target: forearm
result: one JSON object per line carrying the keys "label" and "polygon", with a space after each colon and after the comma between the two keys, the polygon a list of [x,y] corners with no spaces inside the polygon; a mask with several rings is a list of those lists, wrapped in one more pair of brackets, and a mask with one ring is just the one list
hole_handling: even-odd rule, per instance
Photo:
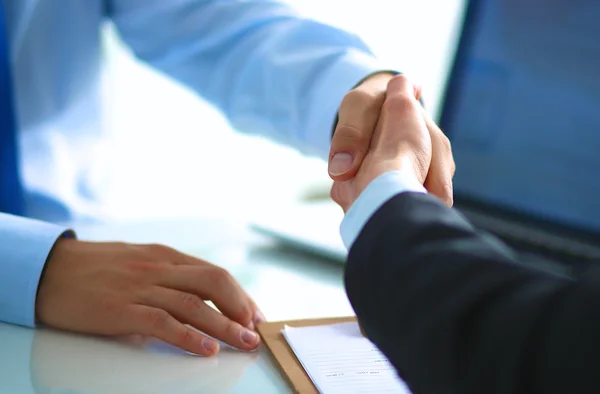
{"label": "forearm", "polygon": [[59,237],[73,234],[63,227],[28,219],[0,213],[0,321],[32,327],[35,325],[35,303],[40,276],[53,247]]}
{"label": "forearm", "polygon": [[328,154],[333,125],[343,96],[367,75],[383,69],[364,42],[352,34],[300,16],[289,6],[277,1],[204,1],[182,0],[169,2],[156,0],[143,2],[126,0],[112,0],[111,13],[124,39],[133,49],[137,56],[172,76],[198,92],[222,111],[235,127],[245,132],[262,134],[325,158]]}
{"label": "forearm", "polygon": [[496,240],[478,232],[456,213],[450,210],[430,196],[418,196],[404,194],[391,200],[371,218],[350,252],[346,275],[346,284],[349,297],[367,334],[388,356],[415,392],[442,392],[448,389],[463,393],[513,393],[526,392],[527,370],[539,364],[528,356],[531,341],[537,334],[542,321],[565,318],[564,310],[559,310],[558,305],[565,295],[572,291],[573,281],[533,270],[520,264],[510,250]]}

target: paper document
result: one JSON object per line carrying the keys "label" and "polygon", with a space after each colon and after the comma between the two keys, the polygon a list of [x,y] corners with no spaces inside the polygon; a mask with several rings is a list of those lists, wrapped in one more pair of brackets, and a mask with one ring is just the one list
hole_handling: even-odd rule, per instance
{"label": "paper document", "polygon": [[291,348],[321,394],[340,394],[391,393],[410,394],[409,390],[405,384],[398,376],[394,368],[378,348],[362,335],[356,322],[322,326],[302,327],[285,327],[282,332]]}

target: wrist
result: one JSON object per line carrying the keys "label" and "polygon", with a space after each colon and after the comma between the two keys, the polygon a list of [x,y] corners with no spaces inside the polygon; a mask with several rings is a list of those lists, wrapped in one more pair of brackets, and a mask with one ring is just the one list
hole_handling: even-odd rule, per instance
{"label": "wrist", "polygon": [[65,232],[57,239],[49,253],[43,268],[41,272],[36,294],[35,313],[37,321],[43,323],[39,315],[39,308],[41,293],[43,293],[42,288],[44,287],[46,275],[50,266],[63,259],[65,255],[69,253],[69,249],[75,244],[79,243],[73,231],[70,230]]}
{"label": "wrist", "polygon": [[415,167],[414,161],[410,153],[390,160],[382,160],[377,163],[377,165],[371,165],[371,163],[363,163],[363,165],[356,176],[356,185],[352,201],[355,201],[375,180],[388,173],[392,173],[401,174],[402,178],[413,180],[421,185],[425,182],[420,181],[419,173]]}
{"label": "wrist", "polygon": [[63,252],[64,248],[73,243],[77,243],[76,235],[72,230],[68,230],[61,234],[54,244],[47,256],[46,261],[43,268],[41,273],[40,278],[38,289],[39,294],[39,289],[44,278],[45,273],[49,264],[54,260],[52,259],[61,258],[59,257]]}

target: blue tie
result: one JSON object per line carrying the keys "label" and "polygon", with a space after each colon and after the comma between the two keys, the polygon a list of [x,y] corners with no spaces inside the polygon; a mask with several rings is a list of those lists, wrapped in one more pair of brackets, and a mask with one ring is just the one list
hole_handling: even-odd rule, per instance
{"label": "blue tie", "polygon": [[19,176],[18,165],[15,122],[14,115],[12,84],[10,61],[10,54],[4,14],[4,7],[0,3],[0,212],[21,215],[24,213],[24,200],[23,191]]}

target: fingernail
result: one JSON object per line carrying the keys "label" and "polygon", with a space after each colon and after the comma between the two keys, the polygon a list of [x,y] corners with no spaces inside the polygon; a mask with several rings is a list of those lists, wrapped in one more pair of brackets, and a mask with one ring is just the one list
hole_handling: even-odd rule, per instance
{"label": "fingernail", "polygon": [[263,323],[267,321],[264,315],[261,311],[256,311],[255,314],[254,320],[254,324],[255,326],[259,324]]}
{"label": "fingernail", "polygon": [[342,152],[343,153],[338,153],[333,156],[329,164],[329,173],[334,176],[341,175],[345,173],[351,169],[353,161],[353,157],[350,153]]}
{"label": "fingernail", "polygon": [[205,337],[202,341],[202,347],[208,351],[208,352],[213,353],[218,349],[218,344],[216,341],[206,338]]}
{"label": "fingernail", "polygon": [[241,337],[243,342],[248,345],[255,345],[258,339],[258,335],[254,332],[249,330],[243,329]]}

